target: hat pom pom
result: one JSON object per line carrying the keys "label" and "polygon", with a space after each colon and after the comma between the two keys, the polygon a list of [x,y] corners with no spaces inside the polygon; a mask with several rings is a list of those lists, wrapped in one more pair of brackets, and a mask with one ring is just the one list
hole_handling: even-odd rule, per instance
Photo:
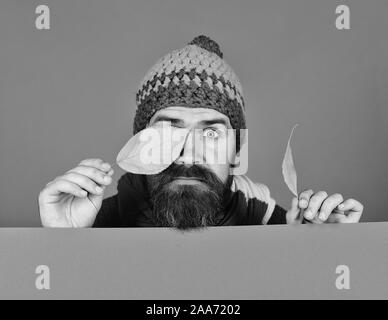
{"label": "hat pom pom", "polygon": [[213,40],[206,36],[202,35],[196,37],[188,44],[191,45],[196,45],[210,52],[217,54],[221,59],[223,58],[223,54],[220,49],[219,45]]}

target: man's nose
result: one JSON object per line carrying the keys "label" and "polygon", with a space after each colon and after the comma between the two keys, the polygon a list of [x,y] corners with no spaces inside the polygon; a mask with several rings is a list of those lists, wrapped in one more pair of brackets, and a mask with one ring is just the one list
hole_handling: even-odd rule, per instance
{"label": "man's nose", "polygon": [[194,132],[190,132],[187,137],[187,138],[180,155],[176,161],[174,162],[178,164],[189,165],[198,164],[202,163],[202,157],[201,146],[201,142],[200,140],[196,138],[196,136]]}

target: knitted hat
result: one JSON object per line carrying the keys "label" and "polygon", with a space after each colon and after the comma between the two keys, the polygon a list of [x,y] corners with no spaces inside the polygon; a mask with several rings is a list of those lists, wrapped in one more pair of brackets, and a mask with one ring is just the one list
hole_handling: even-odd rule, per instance
{"label": "knitted hat", "polygon": [[223,54],[216,42],[203,35],[197,37],[187,45],[181,49],[173,51],[162,58],[151,68],[142,81],[136,96],[137,109],[134,121],[133,130],[135,134],[146,127],[149,121],[156,111],[171,106],[181,106],[195,108],[210,108],[225,114],[229,119],[234,129],[246,129],[245,114],[245,108],[242,89],[239,79],[231,68],[223,59]]}

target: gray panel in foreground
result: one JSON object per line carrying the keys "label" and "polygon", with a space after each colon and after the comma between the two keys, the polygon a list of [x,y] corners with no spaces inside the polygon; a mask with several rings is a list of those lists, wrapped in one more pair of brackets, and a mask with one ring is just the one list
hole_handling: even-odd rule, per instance
{"label": "gray panel in foreground", "polygon": [[[93,298],[138,299],[213,299],[332,298],[337,299],[358,298],[388,298],[388,223],[365,223],[352,225],[292,226],[264,226],[224,227],[211,228],[205,231],[183,234],[170,230],[157,228],[111,229],[0,229],[0,298],[67,299]],[[50,269],[50,290],[37,290],[35,286],[35,268],[39,265],[47,265]],[[337,265],[347,265],[350,269],[350,290],[338,290],[334,283],[338,276],[335,272]]]}

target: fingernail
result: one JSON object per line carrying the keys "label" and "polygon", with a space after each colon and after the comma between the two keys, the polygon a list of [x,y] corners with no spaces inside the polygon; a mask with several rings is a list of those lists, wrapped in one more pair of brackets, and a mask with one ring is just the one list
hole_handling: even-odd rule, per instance
{"label": "fingernail", "polygon": [[319,218],[321,221],[327,220],[326,219],[326,215],[324,213],[320,213]]}
{"label": "fingernail", "polygon": [[96,192],[100,193],[104,190],[100,187],[98,186],[95,188]]}
{"label": "fingernail", "polygon": [[344,207],[344,205],[342,204],[338,206],[339,209],[343,209]]}
{"label": "fingernail", "polygon": [[80,191],[80,195],[84,197],[85,195],[86,197],[87,193],[85,190],[81,190],[83,191]]}
{"label": "fingernail", "polygon": [[108,163],[104,163],[102,166],[103,168],[107,170],[110,169],[110,165]]}
{"label": "fingernail", "polygon": [[110,182],[111,181],[111,177],[107,175],[104,177],[104,181],[106,182]]}

